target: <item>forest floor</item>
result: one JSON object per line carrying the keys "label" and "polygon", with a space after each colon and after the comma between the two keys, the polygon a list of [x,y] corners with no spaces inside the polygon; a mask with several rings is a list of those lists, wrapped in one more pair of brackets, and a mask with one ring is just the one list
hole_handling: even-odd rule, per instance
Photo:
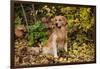
{"label": "forest floor", "polygon": [[48,55],[46,56],[41,54],[41,52],[37,51],[35,54],[33,50],[32,52],[32,48],[35,48],[33,47],[28,47],[27,42],[26,40],[20,40],[22,41],[15,40],[15,60],[14,58],[15,62],[14,61],[16,67],[17,66],[21,66],[28,65],[26,66],[31,65],[36,65],[43,64],[41,65],[46,64],[51,64],[66,63],[77,63],[86,62],[90,62],[95,61],[95,45],[91,44],[88,44],[84,43],[80,46],[77,46],[77,44],[73,44],[74,46],[73,50],[72,48],[69,48],[67,53],[65,52],[60,52],[58,53],[59,57],[58,58],[54,58],[52,55]]}

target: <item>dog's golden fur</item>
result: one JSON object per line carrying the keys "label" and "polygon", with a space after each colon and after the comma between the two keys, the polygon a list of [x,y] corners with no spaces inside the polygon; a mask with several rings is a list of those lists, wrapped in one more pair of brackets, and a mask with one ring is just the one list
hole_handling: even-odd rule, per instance
{"label": "dog's golden fur", "polygon": [[66,25],[67,21],[65,17],[63,16],[55,16],[53,20],[54,28],[52,32],[52,33],[47,41],[46,45],[43,47],[43,54],[51,54],[55,57],[58,57],[57,52],[59,51],[57,50],[64,49],[66,52],[67,50],[67,34]]}

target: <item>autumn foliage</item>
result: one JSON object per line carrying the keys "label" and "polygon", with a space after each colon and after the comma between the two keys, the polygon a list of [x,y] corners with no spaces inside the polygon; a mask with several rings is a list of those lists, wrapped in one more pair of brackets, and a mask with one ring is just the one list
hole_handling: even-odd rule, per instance
{"label": "autumn foliage", "polygon": [[[66,63],[71,63],[76,62],[74,63],[81,62],[86,62],[95,61],[95,25],[95,9],[94,7],[76,6],[61,5],[57,4],[58,5],[52,4],[39,4],[35,3],[31,4],[22,4],[23,7],[26,15],[27,20],[27,24],[23,15],[22,6],[18,3],[16,3],[14,8],[15,12],[15,23],[14,21],[15,27],[15,37],[19,37],[16,39],[15,40],[15,64],[16,66],[21,65],[26,65],[41,64]],[[57,15],[62,15],[66,17],[67,21],[66,27],[68,31],[68,52],[60,51],[59,53],[59,57],[60,58],[56,59],[52,56],[51,55],[45,56],[41,54],[41,50],[37,48],[39,47],[42,48],[50,35],[53,28],[52,19],[52,18]],[[36,51],[34,51],[34,47],[35,49]],[[20,26],[20,30],[19,28]],[[22,37],[24,38],[21,38]]]}

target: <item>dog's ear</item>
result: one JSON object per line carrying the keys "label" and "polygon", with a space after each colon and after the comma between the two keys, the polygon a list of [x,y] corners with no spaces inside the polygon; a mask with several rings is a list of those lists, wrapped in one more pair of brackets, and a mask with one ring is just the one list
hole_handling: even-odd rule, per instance
{"label": "dog's ear", "polygon": [[54,18],[51,18],[51,22],[54,22]]}
{"label": "dog's ear", "polygon": [[51,22],[55,23],[53,22],[55,22],[55,18],[56,16],[52,18],[51,17]]}
{"label": "dog's ear", "polygon": [[55,27],[55,23],[54,20],[55,22],[55,17],[53,18],[51,18],[51,23],[53,29]]}
{"label": "dog's ear", "polygon": [[67,23],[67,18],[63,16],[62,15],[62,19],[64,20],[64,25],[68,24]]}

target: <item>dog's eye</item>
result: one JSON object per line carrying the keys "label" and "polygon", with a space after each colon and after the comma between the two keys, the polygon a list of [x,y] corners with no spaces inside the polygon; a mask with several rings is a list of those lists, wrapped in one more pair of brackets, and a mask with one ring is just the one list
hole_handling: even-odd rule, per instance
{"label": "dog's eye", "polygon": [[59,21],[62,21],[60,18]]}
{"label": "dog's eye", "polygon": [[57,21],[57,19],[54,20]]}

